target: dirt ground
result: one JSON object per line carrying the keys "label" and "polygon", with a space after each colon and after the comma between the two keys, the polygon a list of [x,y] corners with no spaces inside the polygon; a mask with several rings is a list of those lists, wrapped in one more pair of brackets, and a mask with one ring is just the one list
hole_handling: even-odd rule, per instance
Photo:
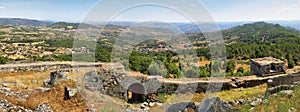
{"label": "dirt ground", "polygon": [[[50,89],[50,91],[42,92],[34,89],[38,87],[44,87],[43,81],[50,78],[50,72],[55,71],[55,70],[48,71],[42,72],[31,72],[9,73],[0,73],[0,85],[4,82],[17,82],[21,84],[17,86],[9,86],[13,92],[18,92],[30,95],[27,100],[20,100],[15,96],[7,96],[4,94],[0,93],[0,98],[5,99],[14,104],[24,106],[25,108],[34,109],[41,103],[49,103],[54,111],[65,112],[75,112],[84,111],[89,108],[92,109],[96,109],[102,112],[121,111],[128,107],[139,108],[140,104],[129,104],[124,100],[102,94],[98,92],[87,91],[80,88],[84,88],[82,83],[84,74],[90,71],[94,71],[100,68],[81,68],[75,70],[67,75],[76,81],[75,82],[70,80],[63,81]],[[205,97],[210,96],[204,93],[190,93],[184,94],[172,95],[168,96],[165,103],[161,106],[154,107],[149,111],[153,112],[158,112],[163,111],[171,104],[186,101],[196,101],[201,102]],[[64,100],[64,86],[75,87],[79,88],[80,92],[74,97],[69,100]],[[196,81],[207,81],[215,79],[203,78],[195,78],[193,79],[165,79],[165,81],[177,82]],[[236,95],[231,95],[234,94],[234,90],[225,92],[219,95],[226,99],[226,96],[238,96]],[[255,91],[257,91],[265,87],[257,87],[246,91],[250,91],[246,94],[256,95]],[[258,78],[255,76],[249,76],[245,77],[239,77],[242,79],[249,79]],[[135,76],[144,75],[137,72],[129,72],[131,75]],[[231,79],[229,78],[217,79],[220,80],[227,81]],[[237,66],[247,67],[248,66],[242,65]],[[239,91],[235,93],[238,94]]]}

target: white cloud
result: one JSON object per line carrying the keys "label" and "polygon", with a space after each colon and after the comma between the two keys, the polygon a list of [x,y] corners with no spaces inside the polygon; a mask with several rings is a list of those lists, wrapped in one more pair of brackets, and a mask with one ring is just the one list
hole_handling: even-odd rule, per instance
{"label": "white cloud", "polygon": [[0,6],[0,9],[4,9],[5,7],[4,6]]}

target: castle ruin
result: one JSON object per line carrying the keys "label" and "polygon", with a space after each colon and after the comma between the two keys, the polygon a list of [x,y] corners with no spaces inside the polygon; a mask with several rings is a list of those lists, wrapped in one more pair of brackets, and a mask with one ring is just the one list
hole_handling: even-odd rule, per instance
{"label": "castle ruin", "polygon": [[271,57],[265,57],[263,58],[251,59],[250,62],[250,73],[251,75],[255,75],[259,77],[269,76],[281,74],[285,73],[285,65],[284,61]]}

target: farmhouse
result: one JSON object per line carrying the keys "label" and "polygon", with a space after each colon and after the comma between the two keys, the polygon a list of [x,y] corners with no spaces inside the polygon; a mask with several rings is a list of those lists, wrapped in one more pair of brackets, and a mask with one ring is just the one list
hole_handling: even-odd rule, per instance
{"label": "farmhouse", "polygon": [[255,75],[259,77],[269,76],[271,75],[275,75],[283,73],[285,73],[285,65],[284,61],[282,61],[278,59],[271,57],[265,57],[263,58],[251,59],[250,62],[250,69],[251,69],[250,71],[251,75]]}

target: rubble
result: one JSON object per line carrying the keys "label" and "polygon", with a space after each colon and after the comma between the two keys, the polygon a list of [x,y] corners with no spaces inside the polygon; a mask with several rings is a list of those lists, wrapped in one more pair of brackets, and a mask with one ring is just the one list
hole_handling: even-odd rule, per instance
{"label": "rubble", "polygon": [[49,104],[43,103],[41,105],[40,103],[34,111],[35,112],[54,112]]}
{"label": "rubble", "polygon": [[11,103],[4,99],[0,99],[0,111],[3,112],[33,112],[33,110],[27,109],[21,106],[18,106]]}

